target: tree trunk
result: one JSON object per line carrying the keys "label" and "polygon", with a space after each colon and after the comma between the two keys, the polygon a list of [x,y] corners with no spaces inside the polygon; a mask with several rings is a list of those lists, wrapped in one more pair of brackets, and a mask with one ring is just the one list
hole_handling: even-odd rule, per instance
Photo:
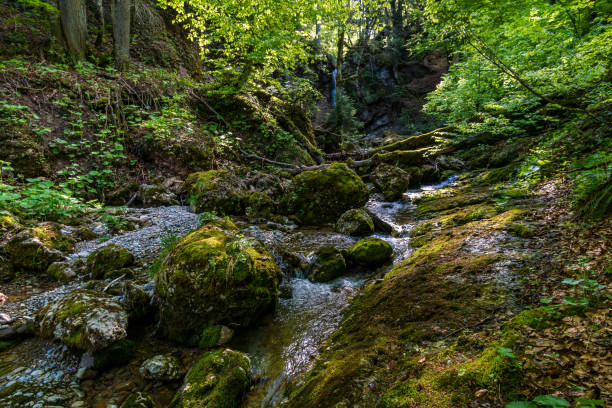
{"label": "tree trunk", "polygon": [[113,35],[114,45],[115,63],[118,70],[123,71],[128,68],[130,60],[129,52],[130,44],[130,32],[131,10],[131,0],[111,0],[111,11],[113,26]]}
{"label": "tree trunk", "polygon": [[78,60],[83,60],[85,55],[87,32],[87,25],[85,0],[59,0],[60,11],[61,15],[60,19],[64,38],[71,56]]}
{"label": "tree trunk", "polygon": [[104,15],[104,11],[103,0],[96,0],[96,7],[97,5],[100,21],[100,23],[98,29],[98,35],[96,41],[96,46],[99,47],[102,45],[104,36],[104,28],[105,24]]}
{"label": "tree trunk", "polygon": [[336,113],[337,123],[342,129],[343,125],[342,110],[341,103],[338,103],[340,98],[342,86],[342,67],[344,60],[344,52],[345,32],[345,28],[343,27],[339,29],[337,47],[336,78]]}

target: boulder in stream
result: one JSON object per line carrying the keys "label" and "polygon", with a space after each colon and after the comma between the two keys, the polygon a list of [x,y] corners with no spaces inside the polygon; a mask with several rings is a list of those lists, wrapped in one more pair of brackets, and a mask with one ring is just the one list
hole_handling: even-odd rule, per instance
{"label": "boulder in stream", "polygon": [[156,355],[143,362],[139,369],[139,372],[145,379],[157,381],[173,381],[180,380],[185,374],[181,361],[175,357],[168,355]]}
{"label": "boulder in stream", "polygon": [[244,211],[244,199],[246,191],[246,185],[242,179],[227,170],[211,170],[190,174],[186,181],[187,186],[190,194],[190,208],[196,213],[216,211],[223,214],[236,215],[241,215]]}
{"label": "boulder in stream", "polygon": [[383,163],[378,165],[370,175],[370,179],[375,186],[383,195],[386,201],[394,201],[400,199],[409,187],[411,178],[408,172],[390,164]]}
{"label": "boulder in stream", "polygon": [[346,263],[341,251],[332,246],[323,246],[315,251],[314,259],[309,268],[308,278],[313,282],[325,282],[330,281],[345,274],[346,270]]}
{"label": "boulder in stream", "polygon": [[351,209],[342,214],[342,215],[335,224],[335,230],[340,233],[353,236],[362,236],[370,234],[374,232],[374,222],[366,210],[362,209]]}
{"label": "boulder in stream", "polygon": [[169,408],[193,408],[197,407],[216,408],[223,408],[238,407],[242,401],[251,384],[250,361],[248,355],[228,349],[206,352],[196,361],[188,373],[181,387],[170,404]]}
{"label": "boulder in stream", "polygon": [[107,348],[112,344],[123,339],[127,336],[128,315],[115,298],[104,293],[85,289],[78,289],[73,291],[56,301],[45,306],[38,314],[35,324],[35,329],[41,337],[56,340],[73,348],[94,352]]}
{"label": "boulder in stream", "polygon": [[160,313],[159,329],[162,335],[171,340],[195,345],[199,343],[203,330],[214,325],[222,325],[242,327],[250,325],[260,314],[274,306],[278,295],[278,287],[282,275],[271,254],[256,240],[240,237],[234,224],[230,220],[217,219],[204,225],[199,229],[189,234],[163,253],[152,267],[152,271],[155,275],[155,287]]}
{"label": "boulder in stream", "polygon": [[381,239],[373,237],[369,237],[361,240],[354,244],[348,251],[348,256],[350,260],[360,266],[375,268],[383,265],[391,260],[393,249],[389,243]]}
{"label": "boulder in stream", "polygon": [[294,177],[292,187],[283,200],[290,214],[295,214],[300,223],[308,225],[317,225],[334,222],[346,211],[353,208],[362,208],[368,200],[369,194],[368,189],[359,176],[344,163],[335,163],[330,166],[320,169],[303,172]]}
{"label": "boulder in stream", "polygon": [[114,244],[110,244],[97,249],[87,257],[87,267],[93,279],[100,279],[105,277],[105,275],[113,275],[114,272],[127,268],[133,265],[135,261],[134,255],[126,248]]}

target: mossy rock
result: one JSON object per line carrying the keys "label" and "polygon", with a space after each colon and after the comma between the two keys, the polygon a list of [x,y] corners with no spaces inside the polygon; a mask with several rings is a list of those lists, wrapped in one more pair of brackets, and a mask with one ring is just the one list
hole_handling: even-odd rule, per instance
{"label": "mossy rock", "polygon": [[47,269],[46,273],[50,276],[56,280],[60,282],[67,282],[73,279],[76,275],[69,262],[53,262]]}
{"label": "mossy rock", "polygon": [[371,159],[373,164],[378,164],[383,163],[400,166],[401,167],[406,168],[423,165],[426,161],[426,153],[428,153],[431,148],[422,148],[424,149],[400,151],[401,150],[384,153],[376,153]]}
{"label": "mossy rock", "polygon": [[341,252],[333,246],[323,246],[315,251],[314,260],[309,268],[308,279],[314,282],[327,282],[337,278],[345,274],[346,270],[346,262]]}
{"label": "mossy rock", "polygon": [[[162,254],[156,263],[155,286],[160,308],[160,331],[163,336],[174,341],[196,345],[204,328],[220,324],[245,327],[254,322],[260,314],[274,306],[277,299],[278,286],[282,275],[271,254],[257,241],[238,237],[234,225],[229,221],[218,220],[208,223],[188,235]],[[229,227],[229,230],[220,227]]]}
{"label": "mossy rock", "polygon": [[248,217],[259,218],[269,218],[276,210],[276,206],[274,200],[268,195],[262,192],[255,191],[251,193],[246,196],[245,203],[245,212]]}
{"label": "mossy rock", "polygon": [[524,224],[520,223],[512,223],[508,226],[507,230],[517,236],[521,238],[529,238],[533,236],[534,234],[533,230],[528,226]]}
{"label": "mossy rock", "polygon": [[335,224],[335,230],[340,233],[353,236],[362,236],[370,234],[374,232],[374,224],[372,219],[365,209],[351,209],[342,214],[342,215]]}
{"label": "mossy rock", "polygon": [[200,348],[209,348],[222,345],[227,343],[233,338],[234,331],[227,326],[219,325],[204,328],[201,334],[199,344],[198,344]]}
{"label": "mossy rock", "polygon": [[375,268],[383,265],[391,260],[393,249],[389,243],[379,238],[370,237],[361,240],[354,244],[348,251],[348,256],[350,260],[358,265],[366,267]]}
{"label": "mossy rock", "polygon": [[87,257],[87,268],[91,275],[92,279],[100,279],[110,272],[117,271],[134,265],[135,259],[133,254],[126,248],[114,244],[110,244],[97,249]]}
{"label": "mossy rock", "polygon": [[135,392],[128,397],[121,405],[120,408],[158,408],[161,406],[155,402],[152,396],[146,393],[142,392]]}
{"label": "mossy rock", "polygon": [[47,222],[21,232],[11,239],[6,245],[5,250],[9,255],[11,263],[15,269],[36,272],[45,272],[50,264],[63,258],[63,255],[71,251],[74,246],[74,239],[63,234],[61,230],[62,226],[56,223]]}
{"label": "mossy rock", "polygon": [[0,236],[8,232],[16,230],[20,228],[19,220],[15,217],[11,215],[0,215]]}
{"label": "mossy rock", "polygon": [[403,194],[409,187],[411,178],[409,173],[393,165],[383,163],[378,165],[370,175],[370,179],[374,185],[383,195],[386,201],[393,201],[401,198]]}
{"label": "mossy rock", "polygon": [[104,293],[86,289],[77,289],[54,302],[48,304],[38,313],[35,324],[35,330],[41,337],[56,340],[72,348],[94,352],[102,350],[123,339],[127,336],[128,315],[115,298]]}
{"label": "mossy rock", "polygon": [[250,365],[249,359],[245,354],[227,349],[204,353],[194,364],[187,375],[183,384],[170,404],[168,408],[234,408],[239,406],[251,384]]}
{"label": "mossy rock", "polygon": [[193,173],[188,176],[186,182],[190,195],[190,208],[196,213],[216,211],[223,214],[232,215],[242,215],[244,212],[244,204],[246,193],[246,187],[242,179],[227,170],[210,170],[208,171]]}
{"label": "mossy rock", "polygon": [[284,198],[289,213],[296,215],[302,224],[317,225],[335,222],[346,210],[363,207],[368,199],[369,193],[367,188],[359,176],[344,163],[335,163],[330,166],[316,170],[302,172],[294,178],[291,190]]}

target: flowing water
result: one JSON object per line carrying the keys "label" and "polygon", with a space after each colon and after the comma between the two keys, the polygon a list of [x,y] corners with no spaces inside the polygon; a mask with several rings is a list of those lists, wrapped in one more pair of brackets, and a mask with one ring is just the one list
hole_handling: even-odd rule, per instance
{"label": "flowing water", "polygon": [[[327,283],[314,283],[305,278],[303,270],[288,264],[282,255],[288,252],[307,261],[314,250],[323,245],[333,245],[339,249],[348,248],[357,240],[325,229],[298,229],[288,232],[262,230],[256,227],[250,227],[249,232],[272,248],[287,277],[285,284],[290,287],[290,296],[280,299],[274,314],[266,317],[258,326],[239,336],[231,346],[248,354],[251,359],[253,373],[258,383],[244,403],[243,408],[275,407],[281,402],[286,385],[308,370],[312,366],[319,347],[339,325],[346,307],[362,285],[368,279],[367,275],[349,275]],[[414,224],[414,213],[416,206],[411,202],[424,191],[442,188],[456,181],[454,177],[439,184],[408,191],[400,201],[385,203],[379,195],[373,195],[365,206],[394,229],[392,235],[377,233],[373,235],[389,242],[394,249],[393,264],[407,257],[411,254],[409,233]]]}

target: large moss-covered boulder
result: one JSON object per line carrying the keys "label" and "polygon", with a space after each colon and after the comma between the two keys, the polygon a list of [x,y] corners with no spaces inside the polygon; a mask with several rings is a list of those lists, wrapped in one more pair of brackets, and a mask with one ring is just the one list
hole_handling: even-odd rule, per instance
{"label": "large moss-covered boulder", "polygon": [[223,214],[234,215],[241,215],[244,211],[244,202],[246,191],[246,187],[242,179],[227,170],[210,170],[208,171],[193,173],[187,178],[186,182],[190,195],[190,207],[195,213],[216,211]]}
{"label": "large moss-covered boulder", "polygon": [[354,244],[348,251],[348,258],[358,265],[366,267],[378,267],[390,261],[393,250],[389,243],[379,238],[370,237],[361,240]]}
{"label": "large moss-covered boulder", "polygon": [[355,236],[362,236],[370,234],[374,232],[374,222],[368,213],[363,209],[352,209],[345,212],[338,220],[335,225],[335,230],[340,233]]}
{"label": "large moss-covered boulder", "polygon": [[251,381],[250,370],[250,361],[245,354],[227,349],[204,353],[194,364],[187,375],[182,386],[169,406],[171,408],[234,408],[239,406],[250,386]]}
{"label": "large moss-covered boulder", "polygon": [[128,316],[117,300],[113,297],[104,293],[86,289],[78,289],[73,291],[56,301],[45,306],[36,317],[35,329],[41,337],[58,341],[72,348],[94,352],[104,349],[126,337],[127,333]]}
{"label": "large moss-covered boulder", "polygon": [[334,222],[346,211],[352,208],[359,208],[364,206],[368,199],[369,193],[367,188],[359,176],[344,163],[335,163],[330,166],[316,170],[302,172],[294,178],[292,188],[284,199],[289,213],[296,215],[302,224],[317,225]]}
{"label": "large moss-covered boulder", "polygon": [[409,187],[411,178],[408,172],[390,164],[382,163],[377,166],[371,174],[370,178],[375,187],[381,192],[387,201],[399,200]]}
{"label": "large moss-covered boulder", "polygon": [[231,221],[217,220],[208,223],[185,237],[161,255],[154,266],[156,294],[159,300],[160,316],[160,331],[165,337],[178,342],[197,344],[204,329],[219,324],[231,326],[248,326],[262,313],[274,305],[277,298],[278,285],[282,275],[271,254],[255,240],[239,237],[235,226]]}
{"label": "large moss-covered boulder", "polygon": [[327,282],[343,275],[346,270],[346,262],[341,252],[337,249],[331,246],[324,246],[316,250],[313,261],[309,268],[308,279],[314,282]]}
{"label": "large moss-covered boulder", "polygon": [[23,231],[18,234],[7,243],[5,250],[14,269],[35,272],[45,272],[50,264],[63,258],[63,255],[71,251],[74,245],[74,239],[66,235],[62,231],[62,226],[56,223],[48,222]]}
{"label": "large moss-covered boulder", "polygon": [[132,266],[135,261],[134,255],[126,248],[114,244],[110,244],[97,249],[87,257],[87,268],[93,279],[101,279],[111,272],[120,270]]}

